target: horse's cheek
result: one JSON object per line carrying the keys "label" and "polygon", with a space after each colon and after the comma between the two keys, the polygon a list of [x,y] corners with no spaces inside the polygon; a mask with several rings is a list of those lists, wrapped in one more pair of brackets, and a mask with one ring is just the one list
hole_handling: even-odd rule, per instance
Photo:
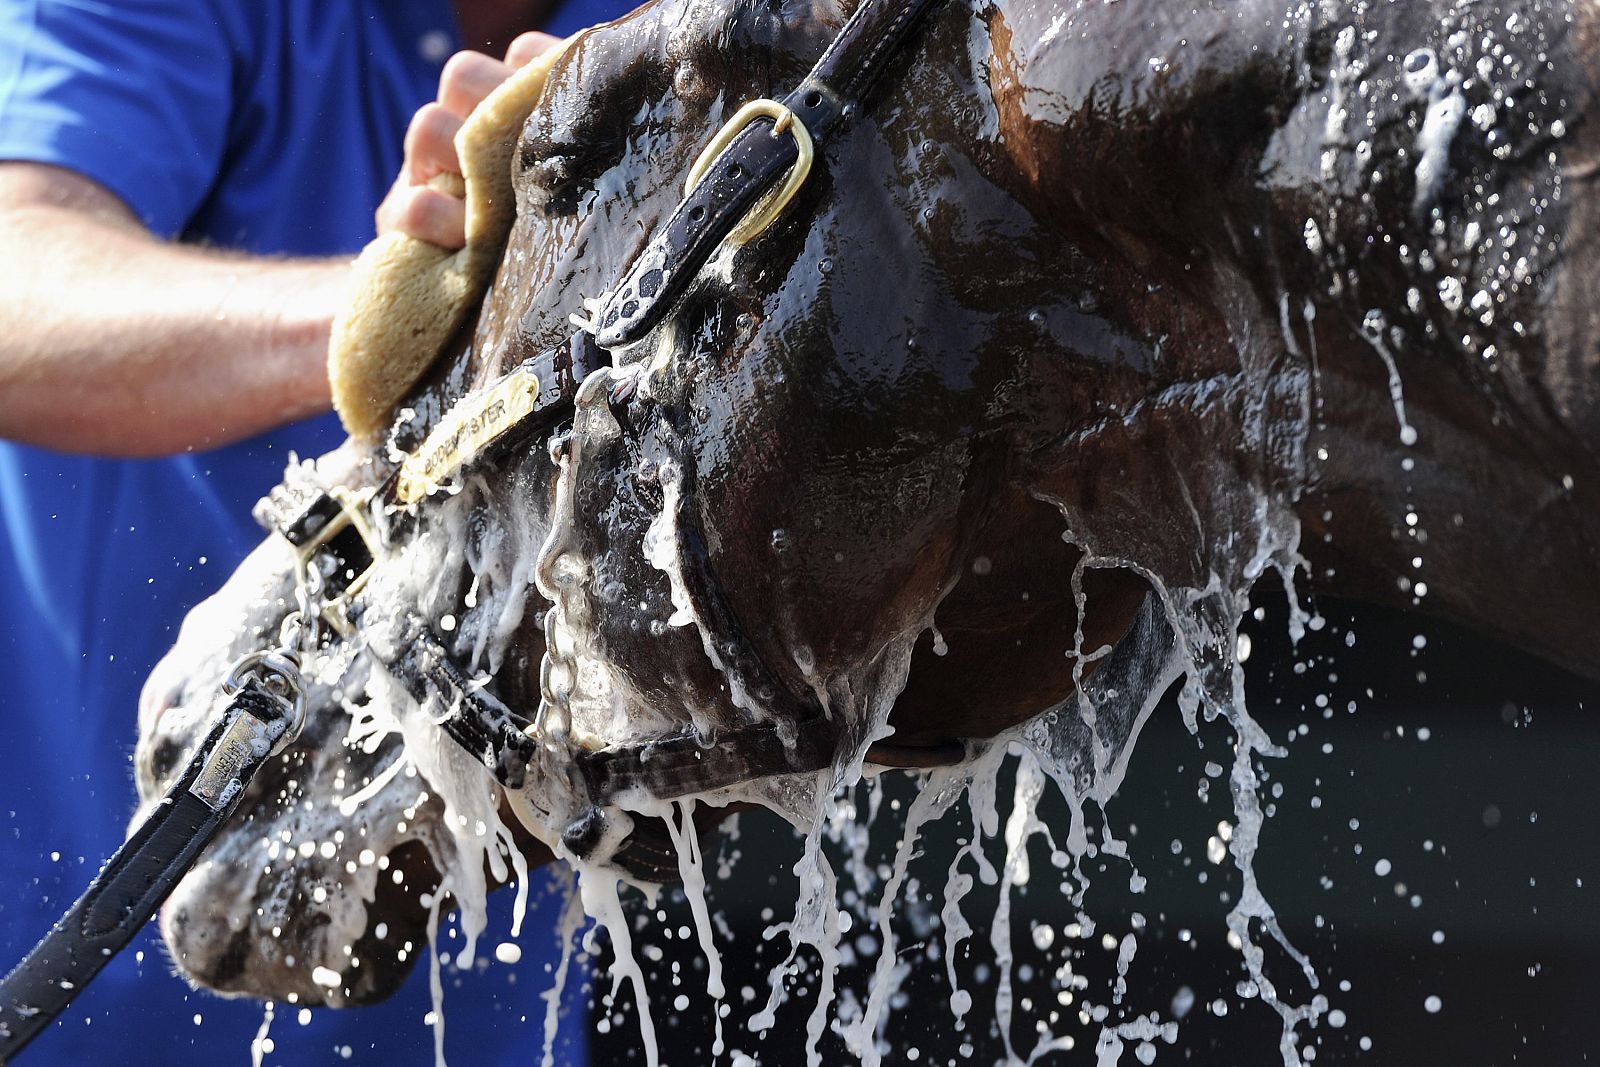
{"label": "horse's cheek", "polygon": [[920,621],[933,605],[928,594],[942,584],[955,543],[952,532],[960,501],[947,487],[948,460],[939,454],[889,458],[870,449],[852,449],[831,420],[791,409],[785,419],[765,410],[726,430],[714,445],[730,462],[710,462],[712,448],[701,448],[703,467],[694,508],[705,529],[714,572],[742,629],[767,662],[792,686],[805,693],[816,677],[850,671],[897,632]]}
{"label": "horse's cheek", "polygon": [[953,738],[989,736],[1043,712],[1067,698],[1098,664],[1100,651],[1123,637],[1146,594],[1146,585],[1130,572],[1082,567],[1083,553],[1060,536],[1064,525],[1058,510],[1024,496],[1012,496],[976,536],[957,584],[939,604],[933,629],[918,639],[908,682],[890,719],[903,743],[935,743]]}

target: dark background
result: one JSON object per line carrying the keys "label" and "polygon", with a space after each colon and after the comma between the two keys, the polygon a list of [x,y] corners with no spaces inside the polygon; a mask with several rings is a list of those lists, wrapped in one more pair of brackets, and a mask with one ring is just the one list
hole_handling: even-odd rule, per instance
{"label": "dark background", "polygon": [[[1271,803],[1257,873],[1291,940],[1313,960],[1325,995],[1344,1020],[1301,1032],[1317,1063],[1583,1064],[1600,1045],[1595,1027],[1599,980],[1600,816],[1590,798],[1600,744],[1599,687],[1504,646],[1426,620],[1323,600],[1312,604],[1326,624],[1293,647],[1278,597],[1258,593],[1265,618],[1247,620],[1249,706],[1289,755],[1263,763]],[[1084,909],[1099,925],[1092,937],[1070,941],[1059,934],[1076,916],[1040,838],[1033,841],[1033,879],[1013,897],[1015,1037],[1025,1057],[1035,1021],[1060,1011],[1051,1032],[1076,1036],[1077,1050],[1043,1057],[1043,1063],[1094,1063],[1099,1026],[1056,1004],[1056,970],[1068,956],[1089,982],[1081,997],[1111,1005],[1117,955],[1101,946],[1103,933],[1121,939],[1137,911],[1145,921],[1115,1020],[1158,1011],[1168,1020],[1182,989],[1193,993],[1175,1044],[1155,1041],[1153,1063],[1277,1065],[1279,1020],[1268,1006],[1237,991],[1246,972],[1226,937],[1225,916],[1240,882],[1231,860],[1209,861],[1206,842],[1233,813],[1224,775],[1202,791],[1206,762],[1231,766],[1230,731],[1215,723],[1190,736],[1169,698],[1146,726],[1109,819],[1133,860],[1095,859]],[[994,1063],[1005,1054],[992,1025],[995,982],[985,920],[998,890],[979,885],[968,898],[967,915],[977,931],[959,961],[975,1003],[965,1031],[955,1030],[942,958],[937,919],[954,842],[971,831],[964,806],[928,832],[896,911],[903,957],[914,964],[887,1029],[888,1063]],[[762,930],[792,914],[798,839],[772,816],[742,815],[731,878],[710,884],[711,908],[722,911],[734,941],[719,937],[729,991],[728,1042],[766,1065],[801,1064],[813,970],[762,1043],[751,1038],[742,1022],[766,1001],[769,969],[788,951],[785,936],[763,941]],[[659,962],[645,961],[665,1064],[710,1063],[710,1010],[697,942],[676,932],[692,921],[679,893],[649,911],[636,902],[636,942],[661,949]],[[643,1062],[630,992],[597,1009],[596,1063]],[[1297,966],[1269,950],[1268,973],[1295,1002],[1310,993]],[[874,838],[878,861],[890,856],[900,815],[885,811]],[[1032,944],[1029,921],[1050,922],[1058,934],[1047,953]],[[839,979],[863,997],[871,955]],[[1065,830],[1065,806],[1054,796],[1042,807],[1046,821]],[[824,1064],[852,1062],[835,1037],[823,1043]],[[1127,892],[1133,869],[1148,881],[1142,895]],[[887,796],[910,800],[909,782],[896,782]],[[1120,1063],[1142,1063],[1131,1041]],[[1004,844],[991,841],[990,858],[999,865]]]}

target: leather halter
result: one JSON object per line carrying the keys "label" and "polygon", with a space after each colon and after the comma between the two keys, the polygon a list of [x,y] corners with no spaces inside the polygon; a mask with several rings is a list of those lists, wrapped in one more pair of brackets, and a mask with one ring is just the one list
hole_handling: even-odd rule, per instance
{"label": "leather halter", "polygon": [[[352,636],[359,617],[358,597],[368,572],[385,548],[372,508],[400,509],[388,536],[403,535],[427,485],[499,459],[549,435],[573,414],[578,383],[609,360],[606,350],[636,342],[666,318],[720,244],[749,240],[779,213],[810,167],[810,156],[852,117],[935,0],[863,0],[809,74],[784,100],[741,109],[696,162],[684,198],[602,306],[595,325],[527,361],[491,389],[503,388],[503,406],[449,423],[440,442],[430,437],[368,498],[333,489],[298,501],[282,486],[257,515],[298,548],[318,611],[342,636]],[[251,653],[235,667],[225,688],[232,698],[173,785],[57,924],[0,984],[0,1067],[12,1061],[138,933],[234,812],[257,772],[296,737],[305,711],[294,640],[280,650]],[[821,770],[834,759],[835,727],[816,716],[781,730],[770,724],[749,725],[717,737],[710,748],[687,731],[640,745],[576,753],[576,764],[594,805],[564,832],[563,843],[582,857],[601,835],[600,806],[625,789],[642,789],[664,800],[769,775]],[[520,788],[535,748],[528,719],[480,691],[420,615],[407,615],[411,633],[389,667],[417,697],[437,690],[452,710],[440,726],[509,788]],[[660,882],[676,877],[675,854],[664,834],[642,819],[614,860],[642,879]],[[870,752],[890,765],[929,766],[962,758],[964,745],[917,749],[878,745]],[[787,193],[772,187],[787,173]]]}

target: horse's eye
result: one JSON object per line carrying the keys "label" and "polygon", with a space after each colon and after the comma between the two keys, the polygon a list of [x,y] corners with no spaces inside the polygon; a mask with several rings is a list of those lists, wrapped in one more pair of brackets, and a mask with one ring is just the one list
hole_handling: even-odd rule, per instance
{"label": "horse's eye", "polygon": [[547,215],[571,213],[578,198],[572,194],[582,191],[574,177],[574,158],[569,154],[554,152],[536,154],[525,149],[520,160],[520,177],[519,190],[524,198],[526,207]]}
{"label": "horse's eye", "polygon": [[571,215],[579,211],[601,175],[621,160],[625,143],[619,135],[595,141],[540,145],[524,140],[519,162],[518,195],[522,198],[521,209],[535,211],[546,216]]}
{"label": "horse's eye", "polygon": [[593,102],[575,113],[559,99],[554,106],[537,108],[525,126],[518,146],[517,181],[520,208],[548,215],[565,215],[577,212],[599,176],[621,159],[625,143],[623,123],[603,121],[604,112]]}
{"label": "horse's eye", "polygon": [[600,176],[622,159],[632,129],[652,72],[640,62],[634,62],[598,81],[581,85],[565,76],[547,86],[546,96],[527,118],[518,144],[516,181],[520,209],[553,216],[577,213]]}
{"label": "horse's eye", "polygon": [[570,214],[575,211],[583,195],[592,184],[592,177],[585,178],[580,158],[567,146],[560,148],[532,143],[524,139],[519,155],[518,192],[523,201],[522,208],[546,215]]}

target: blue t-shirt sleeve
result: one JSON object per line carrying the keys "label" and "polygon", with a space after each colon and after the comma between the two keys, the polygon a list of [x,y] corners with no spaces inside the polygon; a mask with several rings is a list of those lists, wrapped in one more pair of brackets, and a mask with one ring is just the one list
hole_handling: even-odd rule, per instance
{"label": "blue t-shirt sleeve", "polygon": [[212,187],[225,153],[233,84],[232,49],[210,5],[194,0],[0,0],[0,159],[55,164],[74,170],[114,191],[157,235],[176,236]]}

